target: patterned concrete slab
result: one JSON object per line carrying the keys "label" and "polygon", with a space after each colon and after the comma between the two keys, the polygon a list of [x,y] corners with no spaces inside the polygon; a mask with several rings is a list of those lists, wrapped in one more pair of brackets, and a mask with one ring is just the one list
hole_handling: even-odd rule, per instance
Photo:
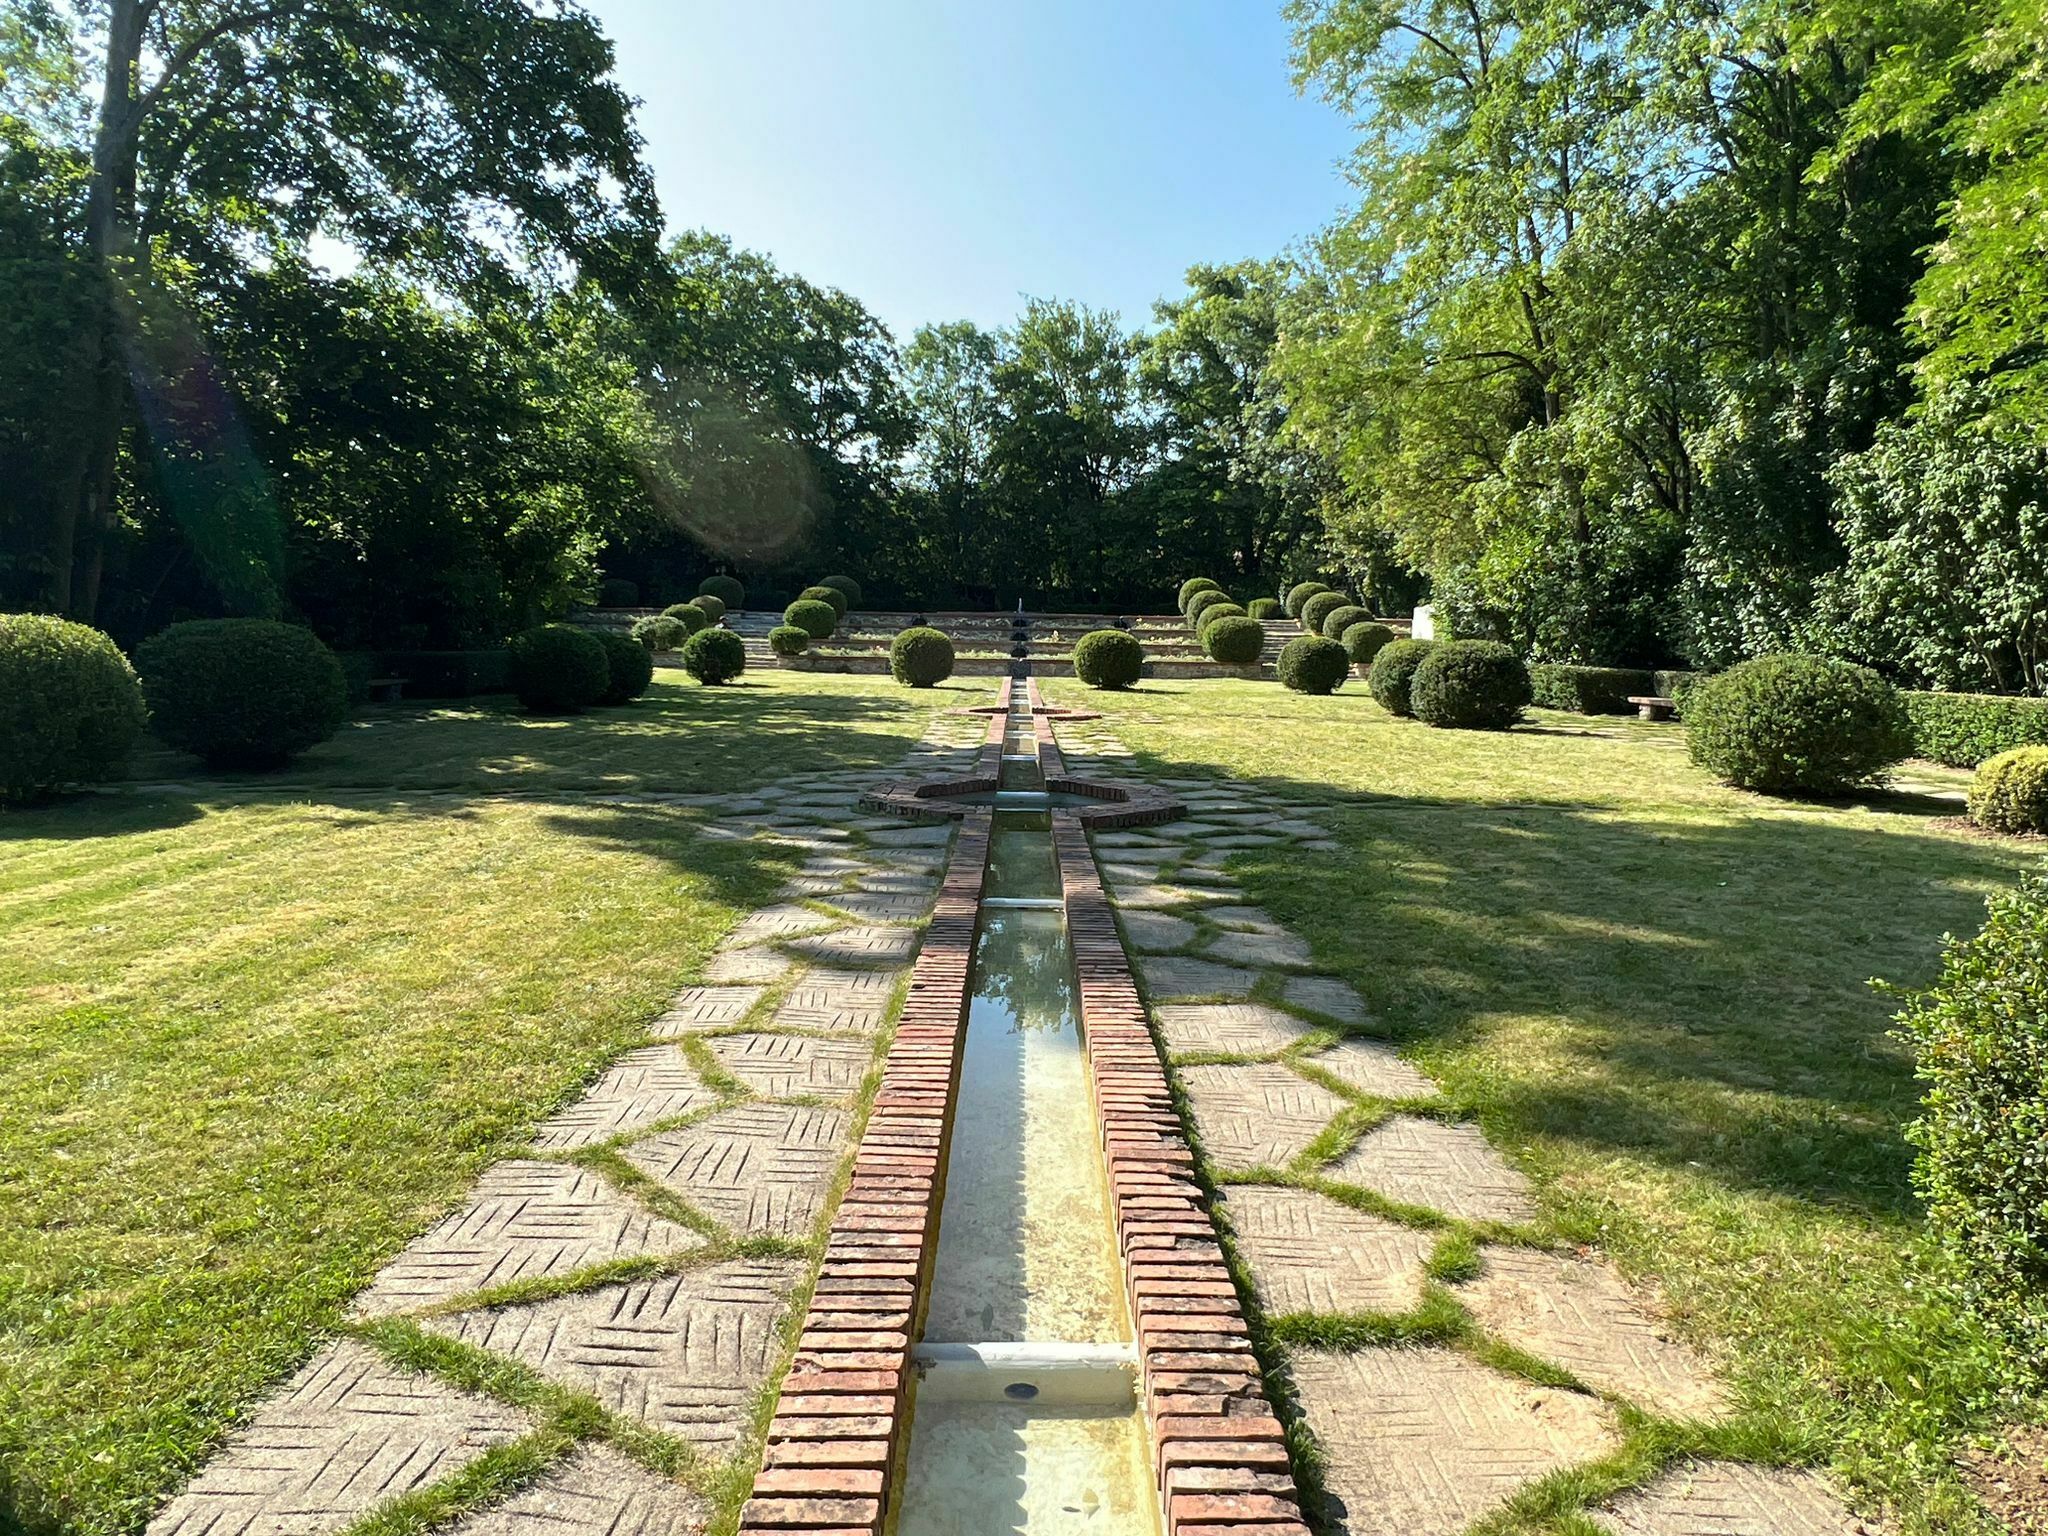
{"label": "patterned concrete slab", "polygon": [[816,1038],[750,1033],[717,1038],[710,1042],[713,1051],[728,1070],[757,1093],[776,1098],[809,1095],[833,1100],[851,1095],[873,1063],[874,1050],[865,1039]]}
{"label": "patterned concrete slab", "polygon": [[1246,905],[1227,905],[1209,908],[1203,915],[1221,927],[1273,934],[1284,934],[1289,931],[1274,920],[1263,908]]}
{"label": "patterned concrete slab", "polygon": [[862,891],[885,894],[929,896],[935,892],[937,884],[935,876],[928,871],[908,868],[891,867],[861,874],[854,882],[856,888]]}
{"label": "patterned concrete slab", "polygon": [[1182,948],[1194,939],[1197,931],[1193,923],[1164,912],[1134,910],[1125,913],[1123,919],[1125,934],[1132,946],[1141,952],[1160,953]]}
{"label": "patterned concrete slab", "polygon": [[1550,1473],[1609,1454],[1618,1444],[1608,1409],[1595,1398],[1541,1387],[1497,1373],[1449,1350],[1371,1349],[1347,1355],[1303,1350],[1289,1363],[1307,1421],[1326,1452],[1326,1514],[1330,1528],[1342,1536],[1454,1536],[1528,1484]]}
{"label": "patterned concrete slab", "polygon": [[1369,1017],[1364,1003],[1354,988],[1342,980],[1328,977],[1291,977],[1283,984],[1282,997],[1289,1004],[1347,1024],[1362,1024]]}
{"label": "patterned concrete slab", "polygon": [[1608,1265],[1586,1259],[1490,1244],[1482,1250],[1483,1272],[1460,1288],[1459,1296],[1486,1328],[1532,1354],[1564,1366],[1585,1383],[1671,1417],[1708,1419],[1726,1412],[1727,1402],[1707,1363],[1668,1331],[1649,1302]]}
{"label": "patterned concrete slab", "polygon": [[1146,910],[1156,910],[1212,900],[1215,893],[1181,885],[1150,883],[1138,884],[1111,885],[1108,892],[1119,907]]}
{"label": "patterned concrete slab", "polygon": [[1203,947],[1203,953],[1216,959],[1237,964],[1257,966],[1307,967],[1313,963],[1307,942],[1295,935],[1229,931],[1218,935]]}
{"label": "patterned concrete slab", "polygon": [[1282,1187],[1232,1185],[1222,1192],[1221,1200],[1237,1235],[1237,1247],[1250,1267],[1262,1301],[1268,1313],[1408,1312],[1420,1303],[1427,1263],[1434,1246],[1434,1235],[1347,1207],[1315,1192]]}
{"label": "patterned concrete slab", "polygon": [[587,1444],[543,1479],[500,1504],[453,1526],[455,1536],[699,1536],[708,1523],[709,1507],[699,1495],[651,1473],[607,1448]]}
{"label": "patterned concrete slab", "polygon": [[814,961],[833,966],[899,966],[915,957],[921,941],[920,932],[914,928],[879,924],[865,924],[830,933],[792,941],[789,947]]}
{"label": "patterned concrete slab", "polygon": [[900,827],[869,833],[866,840],[874,847],[889,849],[942,846],[950,841],[952,830],[950,825],[934,824]]}
{"label": "patterned concrete slab", "polygon": [[930,908],[934,898],[930,887],[920,892],[860,892],[833,895],[824,899],[836,909],[863,924],[893,924],[915,922],[923,918]]}
{"label": "patterned concrete slab", "polygon": [[672,1000],[669,1009],[653,1022],[652,1033],[663,1038],[673,1038],[694,1032],[738,1024],[759,1000],[766,988],[757,985],[688,986]]}
{"label": "patterned concrete slab", "polygon": [[148,1536],[301,1536],[342,1529],[384,1501],[450,1475],[531,1427],[526,1415],[499,1403],[457,1392],[428,1377],[399,1373],[365,1344],[344,1340],[329,1346],[294,1377],[148,1525]]}
{"label": "patterned concrete slab", "polygon": [[536,1132],[532,1144],[545,1150],[561,1150],[583,1146],[715,1103],[718,1096],[702,1082],[674,1045],[656,1045],[628,1052],[604,1072],[583,1098],[542,1124]]}
{"label": "patterned concrete slab", "polygon": [[1880,1528],[1853,1515],[1823,1477],[1806,1470],[1760,1468],[1732,1462],[1688,1462],[1670,1470],[1642,1489],[1619,1497],[1591,1515],[1594,1523],[1620,1536],[1872,1536]]}
{"label": "patterned concrete slab", "polygon": [[1323,1087],[1307,1082],[1280,1064],[1193,1066],[1178,1072],[1209,1158],[1218,1168],[1231,1171],[1284,1164],[1301,1152],[1345,1105],[1343,1100]]}
{"label": "patterned concrete slab", "polygon": [[755,946],[721,950],[708,962],[705,972],[706,980],[715,983],[740,983],[763,984],[775,982],[791,969],[793,961],[772,948]]}
{"label": "patterned concrete slab", "polygon": [[357,1315],[380,1316],[432,1304],[472,1291],[517,1280],[565,1274],[615,1259],[684,1252],[704,1245],[702,1235],[654,1215],[589,1170],[553,1163],[510,1159],[485,1170],[466,1204],[405,1248],[356,1301]]}
{"label": "patterned concrete slab", "polygon": [[542,1374],[589,1391],[610,1408],[714,1452],[731,1449],[744,1428],[751,1400],[773,1367],[780,1350],[777,1328],[802,1266],[790,1261],[733,1260],[696,1271],[519,1306],[428,1320],[430,1330],[517,1359]]}
{"label": "patterned concrete slab", "polygon": [[1240,998],[1248,996],[1257,978],[1251,970],[1200,959],[1174,956],[1139,956],[1138,969],[1148,992],[1154,999],[1189,997],[1213,997]]}
{"label": "patterned concrete slab", "polygon": [[772,944],[799,936],[821,932],[839,926],[839,920],[796,903],[778,903],[756,911],[736,925],[724,941],[726,947],[740,949]]}
{"label": "patterned concrete slab", "polygon": [[804,972],[778,1006],[773,1021],[780,1027],[871,1034],[882,1026],[900,974],[888,971],[854,971],[815,967]]}
{"label": "patterned concrete slab", "polygon": [[1311,1031],[1312,1027],[1290,1014],[1261,1004],[1166,1004],[1154,1010],[1161,1033],[1172,1053],[1221,1052],[1248,1055],[1270,1054],[1284,1049]]}
{"label": "patterned concrete slab", "polygon": [[806,1237],[821,1210],[850,1132],[850,1117],[842,1111],[814,1106],[747,1104],[721,1111],[681,1130],[661,1134],[626,1148],[625,1157],[737,1233]]}
{"label": "patterned concrete slab", "polygon": [[1326,1051],[1300,1058],[1303,1063],[1327,1072],[1359,1091],[1387,1098],[1401,1099],[1434,1097],[1438,1089],[1435,1082],[1398,1055],[1393,1048],[1382,1043],[1358,1039],[1341,1040]]}
{"label": "patterned concrete slab", "polygon": [[1415,1116],[1395,1116],[1365,1136],[1355,1147],[1324,1170],[1329,1177],[1369,1188],[1389,1199],[1432,1208],[1466,1220],[1514,1223],[1532,1220],[1536,1212],[1528,1180],[1503,1159],[1474,1124],[1449,1125]]}

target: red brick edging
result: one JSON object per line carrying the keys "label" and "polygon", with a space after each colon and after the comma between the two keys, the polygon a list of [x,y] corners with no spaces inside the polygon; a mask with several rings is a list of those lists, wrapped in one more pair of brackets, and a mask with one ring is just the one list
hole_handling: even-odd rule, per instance
{"label": "red brick edging", "polygon": [[889,1510],[889,1487],[908,1417],[911,1353],[935,1250],[943,1165],[965,1032],[968,981],[989,841],[990,813],[976,809],[964,818],[912,976],[849,1183],[828,1230],[824,1260],[792,1363],[768,1430],[765,1459],[741,1518],[742,1533],[808,1533],[812,1536],[875,1536]]}

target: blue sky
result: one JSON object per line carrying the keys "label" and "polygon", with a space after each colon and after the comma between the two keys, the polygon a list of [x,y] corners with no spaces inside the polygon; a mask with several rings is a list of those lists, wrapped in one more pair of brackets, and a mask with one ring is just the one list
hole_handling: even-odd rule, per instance
{"label": "blue sky", "polygon": [[1318,100],[1294,95],[1277,0],[584,0],[616,42],[622,84],[642,101],[639,120],[671,227],[715,229],[817,282],[850,290],[904,338],[922,322],[966,317],[991,326],[1012,318],[1025,295],[1072,298],[1146,323],[1153,299],[1176,290],[1189,263],[1272,255],[1327,223],[1346,202],[1339,164],[1350,138],[1342,121]]}

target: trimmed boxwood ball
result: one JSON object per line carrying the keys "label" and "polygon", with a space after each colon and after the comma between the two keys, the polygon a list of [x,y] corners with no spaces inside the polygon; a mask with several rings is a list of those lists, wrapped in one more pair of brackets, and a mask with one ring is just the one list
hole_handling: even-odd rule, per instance
{"label": "trimmed boxwood ball", "polygon": [[727,606],[721,598],[710,594],[701,594],[690,600],[690,605],[702,610],[713,623],[721,622],[727,611]]}
{"label": "trimmed boxwood ball", "polygon": [[1248,605],[1249,616],[1257,620],[1266,621],[1277,619],[1283,616],[1284,611],[1282,603],[1277,598],[1255,598]]}
{"label": "trimmed boxwood ball", "polygon": [[834,609],[835,620],[843,619],[849,610],[846,594],[836,587],[818,584],[805,588],[799,595],[799,601],[819,601],[827,603]]}
{"label": "trimmed boxwood ball", "polygon": [[1307,581],[1298,584],[1289,590],[1285,596],[1284,605],[1288,617],[1299,619],[1303,606],[1309,598],[1332,590],[1328,585],[1317,581]]}
{"label": "trimmed boxwood ball", "polygon": [[604,650],[608,667],[608,683],[598,702],[607,705],[618,705],[644,694],[651,684],[654,669],[652,657],[647,647],[629,636],[612,630],[595,630],[594,634]]}
{"label": "trimmed boxwood ball", "polygon": [[1330,614],[1347,607],[1355,606],[1347,595],[1333,591],[1325,591],[1312,595],[1303,603],[1297,616],[1304,630],[1311,635],[1323,635],[1323,622]]}
{"label": "trimmed boxwood ball", "polygon": [[1694,688],[1687,700],[1688,747],[1692,760],[1734,786],[1769,792],[1821,795],[1840,794],[1873,780],[1911,751],[1910,725],[1894,688],[1867,668],[1818,656],[1784,653],[1760,656],[1719,673]]}
{"label": "trimmed boxwood ball", "polygon": [[691,631],[684,622],[664,614],[640,619],[632,625],[631,636],[650,652],[664,652],[677,650],[685,641]]}
{"label": "trimmed boxwood ball", "polygon": [[2048,746],[2024,746],[1990,757],[1977,768],[1968,795],[1970,820],[1990,830],[2009,833],[2048,833]]}
{"label": "trimmed boxwood ball", "polygon": [[1185,611],[1185,616],[1191,626],[1199,630],[1199,624],[1202,613],[1209,607],[1233,602],[1222,590],[1210,588],[1199,591],[1192,596]]}
{"label": "trimmed boxwood ball", "polygon": [[710,626],[711,619],[708,613],[693,602],[672,605],[665,609],[663,616],[683,624],[691,635]]}
{"label": "trimmed boxwood ball", "polygon": [[1503,729],[1515,722],[1532,697],[1527,665],[1511,647],[1492,641],[1454,640],[1437,645],[1420,660],[1409,687],[1410,708],[1415,718],[1435,727],[1475,729]]}
{"label": "trimmed boxwood ball", "polygon": [[1142,672],[1144,657],[1142,645],[1136,637],[1122,630],[1104,629],[1089,632],[1081,637],[1074,647],[1073,662],[1076,677],[1092,688],[1115,690],[1127,689],[1138,681]]}
{"label": "trimmed boxwood ball", "polygon": [[[308,629],[271,620],[240,618],[184,622],[171,626],[138,646],[135,660],[154,732],[171,746],[196,754],[216,767],[272,768],[331,736],[347,715],[347,680],[335,655]],[[584,635],[602,682],[604,656],[595,641]]]}
{"label": "trimmed boxwood ball", "polygon": [[1203,605],[1196,623],[1197,636],[1204,636],[1212,624],[1226,618],[1247,616],[1244,607],[1233,602],[1225,602]]}
{"label": "trimmed boxwood ball", "polygon": [[890,650],[891,672],[897,682],[918,688],[930,687],[952,675],[955,660],[953,644],[944,633],[934,628],[918,626],[900,631],[893,639]]}
{"label": "trimmed boxwood ball", "polygon": [[723,602],[727,611],[736,611],[744,606],[745,587],[737,578],[726,574],[715,574],[705,578],[699,585],[697,594],[717,597]]}
{"label": "trimmed boxwood ball", "polygon": [[1338,688],[1348,674],[1348,660],[1342,646],[1334,641],[1316,635],[1305,635],[1291,641],[1281,650],[1276,667],[1280,681],[1294,691],[1319,695],[1328,694]]}
{"label": "trimmed boxwood ball", "polygon": [[1263,651],[1265,639],[1264,627],[1256,620],[1244,615],[1231,615],[1216,619],[1205,625],[1201,640],[1210,658],[1218,663],[1234,665],[1248,665],[1258,661]]}
{"label": "trimmed boxwood ball", "polygon": [[1207,577],[1196,577],[1182,583],[1178,591],[1177,604],[1179,611],[1186,614],[1190,602],[1196,593],[1203,591],[1222,591],[1221,585]]}
{"label": "trimmed boxwood ball", "polygon": [[143,695],[128,661],[106,634],[54,616],[0,614],[0,801],[32,799],[72,785],[103,781],[118,772],[145,721]]}
{"label": "trimmed boxwood ball", "polygon": [[509,644],[511,688],[527,710],[536,713],[573,713],[599,702],[611,685],[611,669],[606,650],[593,632],[572,625],[555,623],[532,628],[514,637]]}
{"label": "trimmed boxwood ball", "polygon": [[778,656],[790,657],[802,654],[807,648],[811,638],[807,631],[797,625],[783,624],[771,629],[767,637],[770,648]]}
{"label": "trimmed boxwood ball", "polygon": [[707,685],[719,685],[729,682],[744,671],[746,661],[744,643],[736,632],[721,628],[711,628],[693,635],[684,645],[682,655],[683,666],[692,677]]}
{"label": "trimmed boxwood ball", "polygon": [[1385,624],[1368,620],[1354,623],[1345,628],[1338,638],[1345,648],[1349,659],[1354,666],[1367,665],[1374,661],[1380,650],[1398,638],[1395,631]]}
{"label": "trimmed boxwood ball", "polygon": [[839,615],[830,603],[817,599],[801,598],[784,610],[784,624],[802,629],[812,639],[821,640],[830,638],[836,629]]}
{"label": "trimmed boxwood ball", "polygon": [[1345,631],[1356,624],[1370,621],[1374,617],[1369,609],[1353,604],[1345,604],[1334,609],[1326,615],[1317,630],[1327,638],[1341,641]]}
{"label": "trimmed boxwood ball", "polygon": [[819,586],[831,588],[841,593],[845,599],[848,610],[860,607],[863,600],[863,589],[855,579],[845,575],[828,575],[820,580]]}
{"label": "trimmed boxwood ball", "polygon": [[1437,642],[1431,640],[1397,639],[1384,645],[1374,657],[1368,679],[1368,687],[1376,701],[1393,715],[1404,717],[1411,715],[1410,688],[1415,670]]}

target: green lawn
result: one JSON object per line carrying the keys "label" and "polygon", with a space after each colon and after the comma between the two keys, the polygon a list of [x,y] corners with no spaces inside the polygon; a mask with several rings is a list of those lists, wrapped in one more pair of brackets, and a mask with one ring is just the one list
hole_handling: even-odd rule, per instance
{"label": "green lawn", "polygon": [[765,900],[795,860],[789,849],[696,838],[691,807],[596,804],[579,789],[730,793],[796,772],[889,764],[921,734],[934,707],[964,703],[960,690],[913,695],[885,679],[782,674],[715,691],[668,672],[638,705],[564,721],[526,720],[504,706],[373,709],[277,779],[201,780],[197,764],[161,754],[137,770],[174,788],[89,796],[0,818],[0,1530],[133,1531],[177,1484],[233,1413],[294,1366],[380,1264],[643,1028],[738,916]]}
{"label": "green lawn", "polygon": [[1356,684],[1320,700],[1257,682],[1150,683],[1124,696],[1055,683],[1058,701],[1098,709],[1147,771],[1220,776],[1326,807],[1341,853],[1243,856],[1235,865],[1252,897],[1311,940],[1317,959],[1358,986],[1380,1023],[1541,1182],[1548,1213],[1566,1234],[1601,1244],[1630,1273],[1662,1282],[1682,1328],[1721,1362],[1745,1410],[1731,1444],[1835,1463],[1871,1498],[1893,1503],[1907,1532],[1981,1529],[1949,1466],[1946,1441],[1968,1427],[1984,1380],[1978,1346],[1930,1295],[1902,1125],[1916,1112],[1917,1086],[1872,977],[1919,985],[1935,976],[1942,933],[1975,931],[1984,894],[2039,858],[2038,851],[1940,824],[1956,808],[1903,795],[1825,806],[1770,800],[1718,787],[1687,762],[1681,728],[1541,713],[1510,734],[1443,732],[1387,717]]}

